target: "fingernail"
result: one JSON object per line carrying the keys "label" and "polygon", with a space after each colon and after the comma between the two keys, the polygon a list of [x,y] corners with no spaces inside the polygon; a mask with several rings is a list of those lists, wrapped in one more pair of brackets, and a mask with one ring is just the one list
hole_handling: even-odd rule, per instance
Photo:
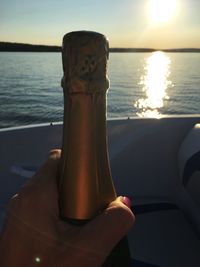
{"label": "fingernail", "polygon": [[122,203],[123,202],[127,207],[131,208],[132,204],[132,201],[127,197],[123,197]]}
{"label": "fingernail", "polygon": [[51,152],[48,153],[48,158],[47,156],[48,160],[50,158],[59,156],[60,152],[61,154],[60,149],[53,149],[49,151]]}

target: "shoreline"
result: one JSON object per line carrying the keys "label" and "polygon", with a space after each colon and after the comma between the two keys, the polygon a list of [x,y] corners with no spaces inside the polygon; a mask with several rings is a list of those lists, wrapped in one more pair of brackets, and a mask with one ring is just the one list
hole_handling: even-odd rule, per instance
{"label": "shoreline", "polygon": [[[28,44],[20,43],[4,42],[0,42],[0,52],[61,52],[62,49],[61,46],[57,46],[39,45]],[[148,52],[146,53],[160,51],[165,52],[186,53],[184,52],[191,53],[200,53],[200,48],[179,48],[163,49],[143,48],[110,48],[109,51],[111,53],[143,53]]]}

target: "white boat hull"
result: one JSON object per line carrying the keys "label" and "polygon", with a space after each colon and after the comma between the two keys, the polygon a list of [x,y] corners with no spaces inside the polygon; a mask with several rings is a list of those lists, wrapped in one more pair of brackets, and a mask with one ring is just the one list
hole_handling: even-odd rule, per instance
{"label": "white boat hull", "polygon": [[[136,223],[129,235],[129,241],[132,257],[138,260],[159,266],[182,267],[186,266],[195,267],[200,266],[200,207],[183,183],[180,175],[178,159],[180,147],[187,135],[195,125],[200,122],[200,116],[165,117],[161,119],[124,119],[108,121],[109,151],[113,179],[118,195],[132,196],[136,213]],[[5,207],[10,197],[18,191],[20,187],[46,159],[50,150],[61,147],[62,137],[62,123],[56,123],[6,129],[0,130],[0,164],[1,186],[0,191],[1,225],[3,221]]]}

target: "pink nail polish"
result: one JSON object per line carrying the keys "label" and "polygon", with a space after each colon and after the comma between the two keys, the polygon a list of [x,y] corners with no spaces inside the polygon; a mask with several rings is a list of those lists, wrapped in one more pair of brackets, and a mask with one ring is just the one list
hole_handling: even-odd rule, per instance
{"label": "pink nail polish", "polygon": [[122,200],[125,205],[130,208],[131,208],[132,204],[132,201],[127,197],[123,197],[123,200]]}

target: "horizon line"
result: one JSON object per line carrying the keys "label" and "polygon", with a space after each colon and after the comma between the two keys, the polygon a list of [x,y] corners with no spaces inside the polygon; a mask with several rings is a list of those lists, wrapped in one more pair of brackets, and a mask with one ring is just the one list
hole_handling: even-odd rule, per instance
{"label": "horizon line", "polygon": [[[200,50],[200,47],[177,47],[165,48],[161,48],[143,47],[109,47],[109,50],[144,50],[160,51],[183,50]],[[23,46],[29,46],[37,48],[37,47],[49,48],[61,49],[62,47],[62,45],[54,45],[40,44],[36,44],[16,42],[0,41],[0,49],[1,48],[2,48],[1,46],[4,45]],[[114,52],[116,51],[112,51]]]}

